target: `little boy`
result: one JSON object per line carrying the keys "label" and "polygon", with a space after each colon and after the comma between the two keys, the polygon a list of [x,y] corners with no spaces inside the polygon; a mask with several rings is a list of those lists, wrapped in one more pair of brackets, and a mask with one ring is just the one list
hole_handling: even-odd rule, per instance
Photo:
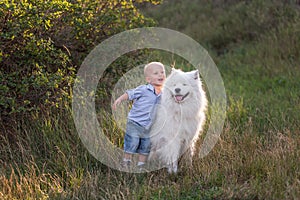
{"label": "little boy", "polygon": [[133,104],[131,110],[129,111],[126,128],[126,131],[124,139],[124,156],[122,164],[124,166],[129,166],[132,158],[132,154],[139,153],[138,164],[138,168],[143,168],[147,159],[147,157],[150,152],[150,146],[149,129],[151,125],[152,121],[151,116],[153,116],[152,112],[154,109],[155,104],[159,101],[163,84],[166,78],[164,65],[159,62],[151,62],[144,67],[144,74],[147,84],[139,86],[134,89],[128,90],[115,101],[112,107],[115,110],[120,103],[125,100],[133,100]]}

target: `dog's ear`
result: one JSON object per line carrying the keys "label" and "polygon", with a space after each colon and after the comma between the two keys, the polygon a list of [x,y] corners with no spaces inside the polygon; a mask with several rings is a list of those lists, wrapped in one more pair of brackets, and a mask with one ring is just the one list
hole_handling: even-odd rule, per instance
{"label": "dog's ear", "polygon": [[182,70],[178,69],[175,69],[174,66],[171,71],[171,75],[173,73],[177,73]]}
{"label": "dog's ear", "polygon": [[174,73],[183,72],[181,69],[177,69],[173,67],[172,66],[171,73],[173,73],[176,72]]}
{"label": "dog's ear", "polygon": [[199,79],[199,73],[198,69],[193,71],[194,74],[192,75],[195,77],[192,77],[196,80]]}
{"label": "dog's ear", "polygon": [[196,80],[199,79],[199,73],[198,68],[197,70],[189,71],[191,72],[186,72],[186,74],[188,74],[191,78]]}

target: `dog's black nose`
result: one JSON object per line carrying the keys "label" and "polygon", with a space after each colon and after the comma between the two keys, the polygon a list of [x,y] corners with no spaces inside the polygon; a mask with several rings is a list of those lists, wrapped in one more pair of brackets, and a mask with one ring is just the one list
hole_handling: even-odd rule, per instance
{"label": "dog's black nose", "polygon": [[175,91],[177,93],[178,93],[182,90],[180,88],[176,88]]}

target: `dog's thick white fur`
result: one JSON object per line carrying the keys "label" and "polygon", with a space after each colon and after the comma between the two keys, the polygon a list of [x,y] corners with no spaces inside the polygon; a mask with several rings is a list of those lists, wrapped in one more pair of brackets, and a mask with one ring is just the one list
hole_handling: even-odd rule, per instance
{"label": "dog's thick white fur", "polygon": [[191,161],[195,151],[195,144],[199,136],[205,121],[205,112],[207,105],[206,95],[203,89],[198,70],[188,72],[184,72],[180,70],[172,69],[171,73],[166,80],[162,92],[161,103],[157,106],[156,115],[150,132],[151,148],[149,159],[150,162],[158,159],[159,162],[168,168],[168,173],[177,173],[178,169],[178,160],[183,153],[187,151],[190,161]]}

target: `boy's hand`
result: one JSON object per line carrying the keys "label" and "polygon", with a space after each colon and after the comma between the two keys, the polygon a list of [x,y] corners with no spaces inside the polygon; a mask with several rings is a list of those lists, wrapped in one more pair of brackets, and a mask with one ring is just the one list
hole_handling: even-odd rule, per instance
{"label": "boy's hand", "polygon": [[112,109],[115,110],[116,110],[117,106],[121,103],[121,101],[119,97],[117,100],[116,99],[112,106]]}
{"label": "boy's hand", "polygon": [[116,110],[117,107],[122,101],[127,100],[128,100],[128,95],[129,94],[125,93],[117,99],[115,101],[113,105],[112,104],[112,109],[115,110]]}

